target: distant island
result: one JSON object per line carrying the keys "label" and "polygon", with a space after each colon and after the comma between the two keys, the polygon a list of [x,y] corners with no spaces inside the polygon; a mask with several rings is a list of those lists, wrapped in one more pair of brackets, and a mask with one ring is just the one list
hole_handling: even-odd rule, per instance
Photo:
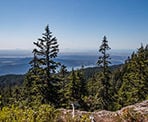
{"label": "distant island", "polygon": [[[29,63],[31,61],[33,54],[32,55],[31,51],[15,50],[0,50],[0,75],[13,74],[25,74],[29,69],[30,68]],[[59,53],[58,57],[55,59],[57,62],[61,62],[62,64],[66,65],[69,71],[73,69],[71,68],[78,69],[76,68],[81,68],[82,65],[84,65],[84,67],[94,67],[96,66],[96,62],[98,57],[97,53],[96,55],[97,49],[95,53],[95,51],[90,52],[84,51],[86,52],[65,52]],[[126,59],[130,56],[133,50],[115,50],[111,52],[111,59],[112,65],[123,64]]]}

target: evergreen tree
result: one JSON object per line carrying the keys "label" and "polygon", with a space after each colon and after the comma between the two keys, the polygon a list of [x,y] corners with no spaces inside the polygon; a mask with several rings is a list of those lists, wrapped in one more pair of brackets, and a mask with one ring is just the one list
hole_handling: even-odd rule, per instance
{"label": "evergreen tree", "polygon": [[32,66],[31,67],[27,73],[26,73],[23,85],[23,93],[22,91],[23,103],[24,105],[29,106],[39,105],[43,103],[44,96],[43,92],[44,82],[44,73],[43,69],[40,65],[39,58],[38,58],[36,53],[36,49],[35,48],[32,52],[34,55],[33,59],[28,63]]}
{"label": "evergreen tree", "polygon": [[61,78],[64,78],[68,72],[66,66],[65,65],[61,65],[60,71],[59,74]]}
{"label": "evergreen tree", "polygon": [[98,94],[98,92],[99,86],[98,88],[99,85],[97,77],[97,75],[94,75],[92,78],[88,79],[87,84],[87,88],[89,95],[94,96],[97,94]]}
{"label": "evergreen tree", "polygon": [[87,107],[84,98],[85,100],[85,98],[88,94],[87,88],[87,84],[86,80],[84,76],[84,66],[81,66],[83,67],[79,70],[77,70],[76,74],[77,72],[78,82],[78,91],[79,95],[78,102],[81,108],[81,109],[86,110],[87,110]]}
{"label": "evergreen tree", "polygon": [[64,95],[65,95],[67,82],[68,73],[67,69],[65,65],[61,65],[60,72],[59,70],[58,77],[59,81],[58,85],[59,89],[58,91],[59,97],[59,107],[66,107],[67,105],[67,100]]}
{"label": "evergreen tree", "polygon": [[103,74],[105,78],[105,80],[108,80],[109,76],[110,75],[107,75],[111,73],[109,69],[109,64],[111,64],[110,59],[111,59],[109,53],[108,55],[107,50],[110,50],[111,49],[108,44],[108,42],[106,37],[105,35],[102,42],[102,46],[101,44],[99,51],[102,55],[103,56],[99,56],[99,58],[97,62],[98,66],[100,66],[103,70]]}
{"label": "evergreen tree", "polygon": [[86,86],[87,88],[86,80],[84,76],[84,68],[83,65],[81,69],[77,71],[77,76],[79,80],[80,84],[79,82],[80,87],[79,90],[81,98],[85,96],[86,94],[87,96],[87,90]]}
{"label": "evergreen tree", "polygon": [[74,70],[73,68],[70,74],[67,79],[67,83],[66,86],[65,91],[64,95],[65,93],[65,98],[67,101],[67,106],[68,106],[72,103],[76,103],[80,106],[78,107],[83,107],[84,105],[83,98],[86,93],[86,87],[84,79],[82,74],[81,73],[83,72],[78,71],[74,71]]}
{"label": "evergreen tree", "polygon": [[68,101],[69,101],[68,104],[73,103],[71,102],[76,102],[79,97],[78,88],[79,90],[78,85],[78,80],[75,72],[73,68],[69,77],[68,78],[68,82],[66,90],[67,88],[66,93],[66,95],[65,95]]}
{"label": "evergreen tree", "polygon": [[89,111],[93,111],[101,108],[100,97],[98,95],[99,93],[98,92],[100,88],[102,85],[100,79],[100,73],[96,73],[98,74],[93,75],[93,77],[87,80],[87,88],[88,94],[85,98],[84,101],[85,99],[85,104],[87,105],[87,109],[85,110]]}
{"label": "evergreen tree", "polygon": [[45,33],[41,34],[43,35],[41,39],[40,37],[37,42],[34,42],[34,43],[37,47],[39,49],[35,49],[33,52],[37,54],[37,55],[41,57],[37,60],[40,62],[40,66],[43,68],[44,68],[46,76],[45,75],[46,79],[46,81],[49,85],[51,82],[51,74],[56,72],[56,68],[58,67],[58,63],[53,60],[56,56],[57,58],[58,51],[59,51],[56,37],[52,37],[52,34],[49,29],[48,24],[45,29]]}
{"label": "evergreen tree", "polygon": [[[30,94],[34,94],[36,91],[36,95],[38,93],[39,98],[38,98],[41,103],[46,103],[57,104],[57,94],[56,85],[57,79],[54,75],[56,72],[56,68],[58,67],[59,63],[55,62],[54,59],[55,57],[56,59],[59,50],[58,47],[57,40],[56,38],[52,36],[52,34],[49,29],[48,24],[45,29],[45,33],[41,34],[43,35],[41,39],[40,37],[37,42],[33,42],[36,47],[33,51],[34,56],[31,62],[30,61],[31,68],[27,74],[26,79],[24,83],[26,88],[28,89],[27,93],[28,93],[28,96],[32,96]],[[29,91],[31,92],[29,93],[28,91]],[[32,100],[31,97],[30,100]],[[34,97],[33,95],[32,97]]]}
{"label": "evergreen tree", "polygon": [[100,47],[99,52],[103,55],[99,56],[98,62],[97,60],[98,67],[99,65],[102,69],[102,71],[101,82],[102,86],[99,91],[99,94],[100,100],[102,104],[102,109],[109,109],[109,105],[111,101],[111,97],[109,92],[111,84],[110,83],[110,75],[111,73],[109,67],[110,62],[111,64],[110,59],[110,55],[106,52],[111,49],[108,44],[108,42],[106,36],[104,36],[102,43]]}
{"label": "evergreen tree", "polygon": [[138,49],[137,53],[133,53],[130,60],[129,61],[126,65],[127,65],[127,69],[123,76],[122,77],[123,82],[121,87],[120,88],[118,92],[119,99],[119,103],[122,107],[131,104],[144,100],[148,97],[148,79],[147,81],[148,73],[148,56],[147,54],[148,50],[141,45],[142,46]]}

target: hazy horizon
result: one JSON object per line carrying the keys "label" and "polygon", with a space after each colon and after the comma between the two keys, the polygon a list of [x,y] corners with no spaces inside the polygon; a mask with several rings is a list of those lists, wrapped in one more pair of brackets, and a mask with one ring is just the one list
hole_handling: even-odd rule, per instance
{"label": "hazy horizon", "polygon": [[[17,55],[23,56],[24,55],[29,56],[33,55],[32,52],[32,50],[16,49],[0,49],[0,56],[14,55],[18,56]],[[72,55],[76,55],[74,54],[79,55],[84,55],[82,54],[87,55],[88,53],[88,55],[92,54],[93,55],[98,55],[100,54],[98,50],[100,49],[95,49],[89,50],[85,49],[87,50],[79,50],[71,49],[69,50],[65,50],[59,51],[59,54],[64,54],[68,55],[66,54]],[[136,49],[112,49],[107,52],[110,54],[120,54],[118,55],[122,54],[121,55],[125,53],[128,54],[130,54],[134,51],[136,51]]]}
{"label": "hazy horizon", "polygon": [[[33,56],[30,51],[23,51],[21,52],[20,50],[14,51],[10,50],[8,51],[0,51],[0,75],[11,74],[25,74],[30,68],[29,62],[32,60],[32,56]],[[93,52],[88,51],[90,52],[75,52],[59,53],[57,57],[54,60],[57,62],[59,62],[67,67],[67,68],[70,72],[72,69],[72,68],[77,69],[81,68],[82,64],[85,68],[89,67],[93,67],[97,66],[96,63],[100,54],[97,52]],[[116,65],[123,64],[126,59],[128,59],[128,56],[130,56],[131,52],[127,51],[110,51],[111,63],[113,63],[109,65]]]}

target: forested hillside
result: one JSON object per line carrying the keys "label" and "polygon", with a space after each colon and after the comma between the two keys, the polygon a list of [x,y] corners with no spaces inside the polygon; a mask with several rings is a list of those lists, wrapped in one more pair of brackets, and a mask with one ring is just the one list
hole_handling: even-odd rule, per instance
{"label": "forested hillside", "polygon": [[0,87],[13,86],[17,85],[21,85],[23,83],[24,79],[25,76],[23,75],[3,75],[5,76],[0,76]]}
{"label": "forested hillside", "polygon": [[[97,64],[99,68],[89,68],[85,69],[82,65],[82,68],[78,70],[72,69],[72,71],[68,72],[65,66],[60,63],[54,60],[58,55],[59,50],[59,46],[56,37],[54,37],[50,31],[48,26],[46,26],[45,31],[42,35],[42,38],[39,38],[37,42],[34,42],[35,47],[32,52],[34,56],[30,63],[31,67],[25,76],[14,77],[17,82],[15,82],[13,76],[1,77],[0,102],[1,111],[0,111],[3,121],[8,120],[10,121],[9,117],[5,115],[11,111],[15,111],[15,117],[11,116],[14,121],[35,121],[34,118],[38,117],[37,121],[52,121],[53,118],[59,114],[55,114],[57,109],[61,108],[70,109],[72,108],[72,106],[76,109],[87,111],[106,110],[114,111],[120,109],[125,106],[140,102],[148,99],[148,45],[144,46],[143,45],[127,59],[123,65],[114,66],[110,67],[110,55],[107,51],[111,49],[109,46],[106,36],[104,36],[98,53],[99,54]],[[3,83],[3,77],[10,79],[10,81]],[[17,119],[21,114],[22,118]],[[27,117],[24,113],[28,113]]]}

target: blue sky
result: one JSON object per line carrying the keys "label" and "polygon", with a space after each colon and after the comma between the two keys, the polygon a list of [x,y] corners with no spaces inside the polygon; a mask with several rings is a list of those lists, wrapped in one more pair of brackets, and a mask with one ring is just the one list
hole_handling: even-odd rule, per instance
{"label": "blue sky", "polygon": [[50,29],[53,33],[53,35],[57,37],[60,48],[62,51],[83,50],[94,50],[98,49],[104,35],[106,35],[109,42],[110,47],[113,49],[137,49],[141,43],[146,44],[148,41],[148,0],[0,0],[0,49],[21,49],[30,50],[34,48],[33,42],[42,36],[42,34],[46,25],[49,23]]}

